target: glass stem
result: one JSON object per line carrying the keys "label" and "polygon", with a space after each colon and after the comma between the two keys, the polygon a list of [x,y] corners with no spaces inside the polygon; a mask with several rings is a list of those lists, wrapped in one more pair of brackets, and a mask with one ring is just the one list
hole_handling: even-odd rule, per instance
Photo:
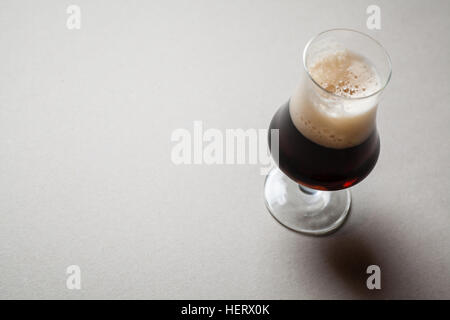
{"label": "glass stem", "polygon": [[311,188],[310,188],[300,185],[298,185],[301,192],[302,192],[308,195],[314,195],[319,191]]}

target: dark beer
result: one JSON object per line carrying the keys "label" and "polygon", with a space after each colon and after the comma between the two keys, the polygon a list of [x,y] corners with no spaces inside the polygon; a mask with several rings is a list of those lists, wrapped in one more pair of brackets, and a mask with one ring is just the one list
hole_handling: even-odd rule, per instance
{"label": "dark beer", "polygon": [[274,218],[283,225],[293,230],[310,235],[325,235],[335,230],[345,222],[351,206],[351,196],[349,188],[363,180],[374,168],[380,152],[380,139],[377,132],[376,119],[381,94],[390,79],[391,71],[390,59],[383,47],[367,35],[347,29],[335,29],[321,33],[307,43],[303,55],[303,63],[304,71],[300,75],[297,87],[292,93],[288,101],[275,112],[269,127],[269,146],[272,158],[277,165],[267,175],[264,187],[264,198],[266,206]]}
{"label": "dark beer", "polygon": [[[361,181],[368,175],[375,165],[379,156],[380,146],[378,134],[375,127],[366,139],[357,145],[351,147],[338,149],[322,146],[308,139],[297,129],[292,120],[289,110],[289,103],[286,103],[277,111],[272,120],[270,125],[270,129],[279,129],[279,159],[275,159],[280,169],[290,178],[300,184],[312,188],[322,190],[336,190],[350,187]],[[271,147],[270,134],[269,130],[269,147]]]}

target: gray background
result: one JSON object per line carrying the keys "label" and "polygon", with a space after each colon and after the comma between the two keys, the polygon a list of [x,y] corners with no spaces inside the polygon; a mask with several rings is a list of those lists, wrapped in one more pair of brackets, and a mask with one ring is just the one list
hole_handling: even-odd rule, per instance
{"label": "gray background", "polygon": [[[0,2],[0,298],[231,298],[235,299],[374,298],[450,298],[450,150],[449,141],[450,1],[17,1]],[[170,158],[172,131],[177,128],[192,130],[193,120],[202,120],[206,128],[266,128],[276,108],[288,99],[301,73],[301,53],[307,40],[319,32],[334,27],[351,27],[371,34],[389,50],[393,63],[393,77],[379,107],[378,125],[383,147],[377,166],[367,179],[352,189],[353,205],[349,222],[335,234],[321,238],[306,237],[283,228],[266,211],[262,196],[263,178],[257,165],[205,166],[173,165]],[[378,264],[382,272],[382,291],[375,292],[365,289],[367,265]],[[66,266],[78,264],[82,271],[82,291],[66,290]],[[366,30],[366,8],[370,3],[381,6],[382,30]],[[68,4],[78,4],[82,11],[82,30],[69,31],[66,26]]]}

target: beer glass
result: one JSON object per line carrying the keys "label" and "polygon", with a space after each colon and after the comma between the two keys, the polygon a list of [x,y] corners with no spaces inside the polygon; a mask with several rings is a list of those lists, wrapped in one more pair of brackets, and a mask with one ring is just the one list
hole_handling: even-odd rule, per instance
{"label": "beer glass", "polygon": [[[273,168],[266,177],[264,192],[266,206],[274,218],[287,228],[309,235],[323,235],[334,231],[344,223],[350,209],[351,195],[348,188],[363,180],[376,165],[380,149],[380,142],[376,126],[376,114],[380,96],[391,78],[391,63],[388,53],[378,42],[366,34],[348,29],[333,29],[321,33],[308,42],[303,53],[303,67],[299,84],[288,102],[281,106],[275,114],[270,124],[269,137],[269,145],[273,159],[278,167]],[[272,136],[278,136],[277,141],[272,141]],[[277,135],[271,134],[276,130]]]}

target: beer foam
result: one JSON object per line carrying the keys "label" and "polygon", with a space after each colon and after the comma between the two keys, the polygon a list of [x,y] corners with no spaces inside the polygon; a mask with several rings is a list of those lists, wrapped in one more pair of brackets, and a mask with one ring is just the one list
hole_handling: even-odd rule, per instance
{"label": "beer foam", "polygon": [[[363,57],[346,49],[341,49],[318,54],[315,60],[310,62],[308,68],[310,76],[321,88],[308,85],[309,79],[303,82],[291,98],[289,108],[292,121],[298,130],[306,137],[317,144],[331,148],[340,149],[355,146],[363,142],[375,128],[375,121],[378,97],[369,96],[381,89],[380,79],[374,67]],[[366,97],[362,99],[352,99]]]}

